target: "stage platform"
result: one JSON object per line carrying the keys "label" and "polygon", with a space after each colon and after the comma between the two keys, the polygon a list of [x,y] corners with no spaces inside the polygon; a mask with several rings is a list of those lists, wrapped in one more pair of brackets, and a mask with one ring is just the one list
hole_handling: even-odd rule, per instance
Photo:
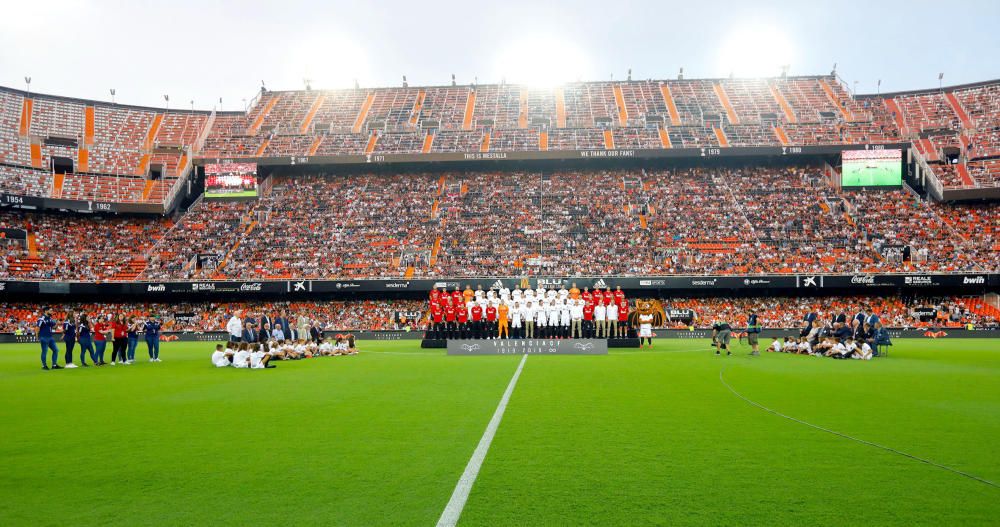
{"label": "stage platform", "polygon": [[[452,342],[471,345],[478,344],[482,345],[487,344],[491,347],[496,343],[523,343],[522,347],[529,347],[540,346],[544,343],[562,342],[567,343],[571,346],[576,342],[585,343],[583,342],[595,343],[599,341],[609,348],[639,348],[639,339],[635,338],[627,338],[625,339],[453,339]],[[449,340],[445,339],[423,339],[420,343],[420,348],[436,348],[438,349],[447,348]],[[566,343],[560,346],[565,347]]]}

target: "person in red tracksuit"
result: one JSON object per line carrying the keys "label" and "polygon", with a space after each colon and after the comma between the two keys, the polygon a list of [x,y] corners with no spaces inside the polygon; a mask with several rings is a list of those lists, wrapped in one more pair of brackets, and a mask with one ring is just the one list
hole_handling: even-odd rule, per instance
{"label": "person in red tracksuit", "polygon": [[628,302],[623,295],[618,302],[618,329],[620,338],[627,338],[629,334],[628,322],[629,308]]}
{"label": "person in red tracksuit", "polygon": [[604,305],[604,299],[603,295],[600,290],[600,288],[595,288],[592,295],[594,305]]}
{"label": "person in red tracksuit", "polygon": [[456,338],[464,339],[468,338],[468,310],[464,305],[460,304],[456,311],[457,330],[457,334]]}
{"label": "person in red tracksuit", "polygon": [[594,324],[593,320],[594,308],[592,301],[586,301],[583,308],[583,334],[584,338],[593,338],[594,334]]}
{"label": "person in red tracksuit", "polygon": [[620,286],[617,286],[615,291],[613,292],[613,296],[616,304],[620,307],[621,303],[625,300],[625,295]]}
{"label": "person in red tracksuit", "polygon": [[451,299],[452,303],[457,309],[461,306],[464,306],[464,296],[457,285],[454,290],[451,294]]}
{"label": "person in red tracksuit", "polygon": [[603,294],[603,305],[607,306],[614,302],[614,295],[613,291],[608,287]]}
{"label": "person in red tracksuit", "polygon": [[586,303],[592,303],[593,302],[592,295],[588,288],[586,286],[583,291],[580,294],[580,298]]}
{"label": "person in red tracksuit", "polygon": [[437,288],[430,290],[430,305],[438,305],[439,303],[440,292]]}
{"label": "person in red tracksuit", "polygon": [[483,330],[482,332],[483,320],[483,308],[478,304],[474,304],[471,309],[472,325],[472,336],[476,339],[482,338]]}
{"label": "person in red tracksuit", "polygon": [[446,326],[445,331],[447,340],[455,338],[456,330],[456,307],[450,303],[444,310]]}
{"label": "person in red tracksuit", "polygon": [[489,304],[486,309],[486,322],[485,335],[492,339],[496,335],[497,329],[497,311],[495,305]]}
{"label": "person in red tracksuit", "polygon": [[444,313],[439,304],[433,304],[430,309],[432,322],[432,326],[431,339],[438,339],[442,338],[443,328],[443,319]]}

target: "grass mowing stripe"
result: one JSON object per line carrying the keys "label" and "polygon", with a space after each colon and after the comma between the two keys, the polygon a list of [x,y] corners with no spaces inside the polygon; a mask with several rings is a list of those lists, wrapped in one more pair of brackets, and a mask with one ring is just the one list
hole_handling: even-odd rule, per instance
{"label": "grass mowing stripe", "polygon": [[438,527],[453,527],[457,524],[465,505],[499,425],[527,358],[527,354],[524,354],[507,387],[499,403],[497,408],[455,488],[452,495],[437,524]]}
{"label": "grass mowing stripe", "polygon": [[853,441],[870,446],[948,471],[996,488],[1000,488],[998,484],[991,481],[963,471],[883,445],[848,435],[844,433],[829,429],[801,420],[765,406],[742,395],[724,380],[725,365],[719,372],[719,380],[729,391],[744,401],[758,408],[775,415],[806,426]]}

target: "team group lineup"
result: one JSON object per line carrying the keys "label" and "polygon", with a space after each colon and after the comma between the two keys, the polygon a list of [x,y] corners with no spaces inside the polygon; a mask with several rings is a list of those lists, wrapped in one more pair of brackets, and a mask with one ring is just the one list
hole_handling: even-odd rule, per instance
{"label": "team group lineup", "polygon": [[[457,285],[452,292],[436,287],[430,293],[428,339],[510,339],[553,338],[627,338],[634,335],[628,301],[620,286],[615,289],[595,287],[592,292],[587,286],[580,290],[574,282],[570,288],[548,289],[541,285],[536,289],[510,289],[505,286],[484,291],[480,284],[474,291],[469,284],[463,291]],[[641,346],[652,346],[652,329],[655,316],[651,313],[637,313],[635,321]]]}

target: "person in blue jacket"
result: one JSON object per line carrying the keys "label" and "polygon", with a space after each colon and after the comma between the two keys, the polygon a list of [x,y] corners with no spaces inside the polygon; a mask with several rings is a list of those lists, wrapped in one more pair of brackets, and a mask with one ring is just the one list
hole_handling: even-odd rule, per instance
{"label": "person in blue jacket", "polygon": [[43,309],[43,315],[38,319],[37,324],[38,336],[41,348],[41,361],[43,370],[49,370],[46,360],[47,351],[51,349],[51,355],[52,369],[63,369],[58,364],[58,349],[55,343],[54,336],[54,329],[58,324],[51,318],[51,309],[46,305]]}
{"label": "person in blue jacket", "polygon": [[147,319],[144,325],[145,340],[149,356],[150,362],[162,362],[159,358],[159,345],[161,325],[157,315],[154,315]]}
{"label": "person in blue jacket", "polygon": [[129,317],[127,324],[127,363],[133,363],[135,358],[135,353],[138,343],[138,333],[144,329],[144,324],[139,320]]}
{"label": "person in blue jacket", "polygon": [[76,345],[76,333],[77,329],[75,316],[73,312],[69,311],[65,320],[62,325],[63,333],[63,339],[65,347],[65,360],[66,368],[77,368],[73,361],[73,352]]}
{"label": "person in blue jacket", "polygon": [[84,368],[89,366],[86,360],[88,353],[93,363],[97,364],[96,353],[92,338],[92,327],[86,313],[81,313],[77,326],[77,336],[80,349],[80,354],[81,364]]}

